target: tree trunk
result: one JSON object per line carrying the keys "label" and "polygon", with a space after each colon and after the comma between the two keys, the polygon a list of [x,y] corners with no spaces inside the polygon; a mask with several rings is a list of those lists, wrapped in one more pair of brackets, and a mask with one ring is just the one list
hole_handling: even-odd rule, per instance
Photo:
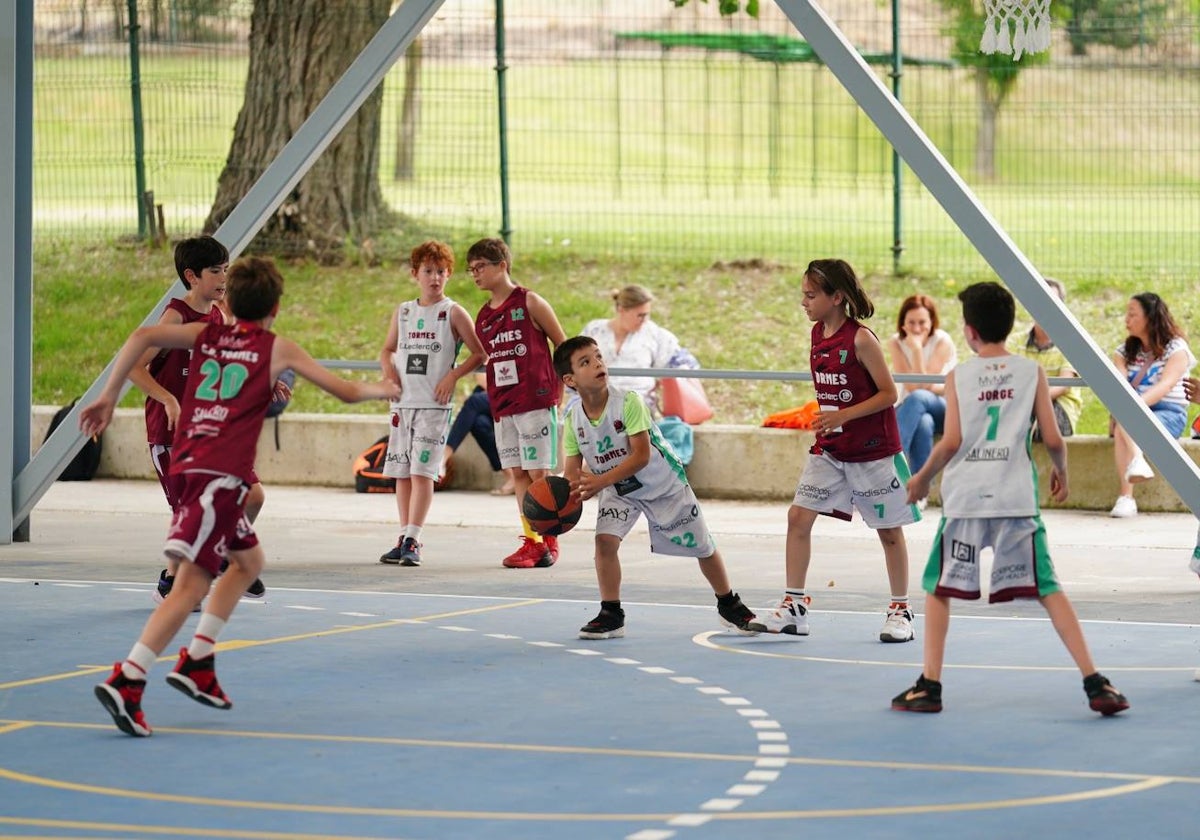
{"label": "tree trunk", "polygon": [[974,70],[979,108],[974,169],[977,176],[989,180],[995,177],[995,163],[996,131],[999,102],[992,90],[987,69],[983,67],[978,67]]}
{"label": "tree trunk", "polygon": [[[221,224],[387,18],[391,0],[363,0],[331,15],[326,0],[254,0],[249,47],[250,58],[244,101],[235,125],[234,138],[204,230],[213,231]],[[254,250],[290,255],[307,254],[332,259],[347,238],[362,242],[388,218],[378,179],[382,88],[376,90],[319,158],[251,244]]]}
{"label": "tree trunk", "polygon": [[420,99],[419,79],[422,56],[422,45],[419,37],[410,44],[405,57],[404,95],[396,151],[394,181],[411,180],[415,174],[414,161],[417,129],[419,121]]}

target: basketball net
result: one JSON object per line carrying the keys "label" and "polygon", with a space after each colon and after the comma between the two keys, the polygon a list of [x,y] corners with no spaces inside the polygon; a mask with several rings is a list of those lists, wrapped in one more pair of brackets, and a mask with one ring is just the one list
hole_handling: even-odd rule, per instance
{"label": "basketball net", "polygon": [[981,52],[988,54],[1000,53],[1012,55],[1014,60],[1019,60],[1024,53],[1034,53],[1046,50],[1050,45],[1050,0],[984,0],[986,16],[980,47]]}

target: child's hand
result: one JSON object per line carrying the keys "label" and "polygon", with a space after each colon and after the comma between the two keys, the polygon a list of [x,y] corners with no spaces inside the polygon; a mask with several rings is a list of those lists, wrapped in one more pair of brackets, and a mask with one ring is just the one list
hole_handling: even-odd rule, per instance
{"label": "child's hand", "polygon": [[168,394],[167,398],[163,403],[167,424],[167,430],[170,431],[176,428],[181,412],[181,406],[177,399],[172,395]]}
{"label": "child's hand", "polygon": [[101,397],[82,409],[80,413],[80,428],[84,434],[90,437],[95,437],[102,433],[111,420],[115,404],[113,398]]}
{"label": "child's hand", "polygon": [[454,390],[458,379],[449,373],[439,381],[435,387],[434,395],[436,400],[441,404],[445,405],[449,405],[454,395]]}
{"label": "child's hand", "polygon": [[572,493],[578,496],[581,501],[585,501],[596,495],[603,487],[598,477],[587,470],[582,470],[579,475],[578,478],[571,486]]}
{"label": "child's hand", "polygon": [[1182,381],[1183,387],[1188,400],[1191,402],[1200,404],[1200,378],[1194,377],[1185,377]]}
{"label": "child's hand", "polygon": [[1067,475],[1052,467],[1050,478],[1050,495],[1053,500],[1060,503],[1066,500],[1069,493]]}
{"label": "child's hand", "polygon": [[822,410],[812,421],[812,429],[818,435],[826,435],[840,430],[842,425],[841,417],[842,411],[826,411]]}
{"label": "child's hand", "polygon": [[907,493],[906,500],[908,504],[915,504],[919,501],[928,497],[930,482],[928,477],[923,476],[922,472],[919,472],[910,478],[906,485]]}

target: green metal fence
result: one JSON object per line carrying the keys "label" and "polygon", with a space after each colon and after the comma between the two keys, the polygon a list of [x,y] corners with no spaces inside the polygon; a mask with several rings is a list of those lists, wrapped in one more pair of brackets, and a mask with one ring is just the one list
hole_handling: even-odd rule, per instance
{"label": "green metal fence", "polygon": [[[496,0],[449,0],[422,35],[420,64],[400,62],[385,81],[380,183],[391,206],[435,229],[489,235],[509,226],[514,247],[551,243],[594,256],[691,255],[704,260],[802,260],[814,254],[837,253],[866,268],[892,268],[898,211],[901,269],[960,275],[983,266],[946,214],[907,172],[897,201],[891,149],[770,2],[759,19],[722,19],[703,2],[676,11],[667,0],[504,0],[507,166],[501,167],[497,99]],[[952,64],[941,5],[905,3],[899,48],[905,59],[901,100],[1027,254],[1048,274],[1191,276],[1200,265],[1200,59],[1195,19],[1170,7],[1156,7],[1157,18],[1124,21],[1120,48],[1096,43],[1074,56],[1061,22],[1047,63],[1026,68],[995,118],[993,171],[981,174],[979,71]],[[138,3],[138,80],[131,79],[130,3],[39,0],[35,68],[35,225],[39,237],[149,235],[161,222],[166,237],[196,233],[210,208],[242,99],[251,6],[248,0],[155,0]],[[868,0],[827,5],[826,9],[890,85],[893,10]],[[415,77],[416,120],[404,120],[405,88]],[[345,0],[336,13],[354,14],[354,0]]]}

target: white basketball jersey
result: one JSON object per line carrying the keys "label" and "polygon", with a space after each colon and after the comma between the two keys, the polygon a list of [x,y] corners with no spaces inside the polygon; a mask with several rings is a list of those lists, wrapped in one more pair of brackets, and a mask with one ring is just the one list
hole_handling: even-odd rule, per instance
{"label": "white basketball jersey", "polygon": [[1028,517],[1038,515],[1037,474],[1030,454],[1032,417],[1037,386],[1039,366],[1035,361],[1012,355],[995,357],[971,357],[954,368],[955,385],[961,424],[962,444],[946,468],[942,481],[943,515],[948,518]]}
{"label": "white basketball jersey", "polygon": [[[625,424],[626,400],[633,400],[632,409],[649,415],[640,395],[610,386],[608,402],[603,416],[595,423],[588,418],[580,401],[575,402],[567,419],[572,425],[579,451],[591,472],[598,475],[613,469],[630,456],[631,448]],[[644,499],[657,499],[672,492],[687,483],[684,468],[674,451],[662,436],[657,426],[651,423],[649,427],[651,450],[648,464],[632,476],[617,483],[612,489],[621,497]]]}
{"label": "white basketball jersey", "polygon": [[398,309],[398,327],[397,348],[393,355],[393,361],[401,380],[402,394],[399,402],[392,404],[404,408],[446,408],[434,396],[435,386],[454,366],[458,350],[449,314],[455,304],[453,300],[446,298],[430,306],[420,306],[417,300],[405,302]]}

